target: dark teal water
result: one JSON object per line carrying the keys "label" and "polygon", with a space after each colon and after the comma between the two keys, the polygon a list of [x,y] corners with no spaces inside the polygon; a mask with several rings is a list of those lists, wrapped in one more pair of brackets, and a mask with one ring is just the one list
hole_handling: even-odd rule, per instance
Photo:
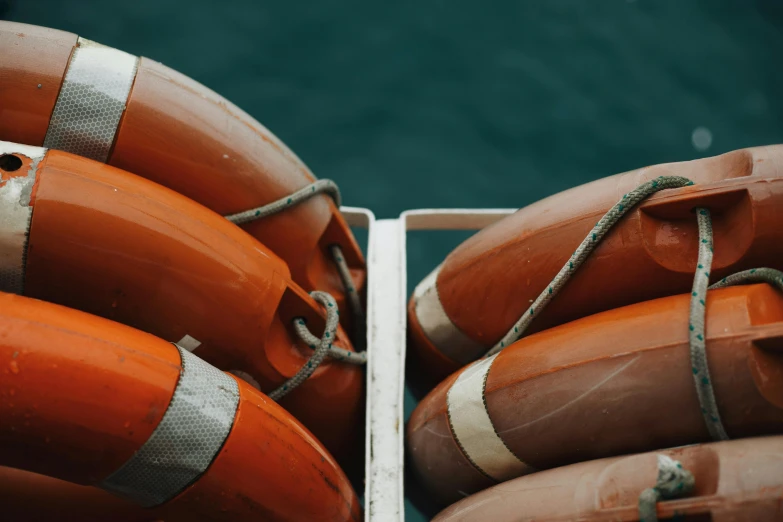
{"label": "dark teal water", "polygon": [[[64,29],[132,53],[149,56],[191,76],[232,100],[274,131],[304,159],[318,176],[332,178],[340,184],[346,204],[371,208],[380,217],[393,217],[406,209],[422,207],[517,207],[589,180],[653,163],[693,159],[747,146],[783,142],[783,3],[777,0],[599,0],[587,2],[577,0],[468,2],[459,1],[401,2],[263,2],[256,0],[155,0],[111,1],[17,0],[6,16],[14,20]],[[453,247],[464,234],[411,234],[410,280],[413,285]],[[0,12],[10,1],[0,0]]]}

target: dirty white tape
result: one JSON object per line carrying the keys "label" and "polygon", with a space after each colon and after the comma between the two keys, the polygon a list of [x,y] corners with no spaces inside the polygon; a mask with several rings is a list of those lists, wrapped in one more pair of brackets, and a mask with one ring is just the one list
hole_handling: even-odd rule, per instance
{"label": "dirty white tape", "polygon": [[45,147],[62,150],[102,162],[107,161],[137,70],[138,57],[79,37],[77,45],[73,52],[50,122],[44,142]]}
{"label": "dirty white tape", "polygon": [[468,459],[482,472],[489,477],[500,482],[536,471],[521,461],[511,452],[497,433],[489,416],[484,399],[484,394],[487,376],[496,356],[477,361],[466,369],[452,385],[447,395],[448,415],[452,433]]}
{"label": "dirty white tape", "polygon": [[174,344],[181,348],[193,353],[202,343],[188,334],[187,334]]}
{"label": "dirty white tape", "polygon": [[182,373],[168,408],[159,424],[148,439],[129,461],[102,482],[99,487],[148,508],[159,505],[171,499],[200,477],[218,454],[230,432],[235,418],[239,400],[239,389],[235,380],[184,349],[178,348],[182,361]]}
{"label": "dirty white tape", "polygon": [[3,171],[0,183],[0,291],[22,294],[24,289],[25,260],[32,214],[32,208],[30,204],[32,188],[35,182],[38,163],[42,160],[46,152],[45,148],[21,145],[0,141],[0,157],[6,156],[1,165],[7,168],[15,168],[22,160],[31,159],[30,167],[18,167],[25,170]]}
{"label": "dirty white tape", "polygon": [[486,352],[487,347],[475,341],[462,332],[451,320],[446,313],[442,305],[437,288],[437,279],[441,266],[438,266],[426,277],[417,286],[414,292],[414,300],[415,312],[422,329],[427,337],[442,353],[456,362],[464,365],[474,360]]}

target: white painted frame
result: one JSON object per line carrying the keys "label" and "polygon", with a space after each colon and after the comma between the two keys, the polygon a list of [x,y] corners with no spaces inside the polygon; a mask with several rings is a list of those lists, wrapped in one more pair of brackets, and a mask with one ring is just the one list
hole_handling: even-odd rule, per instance
{"label": "white painted frame", "polygon": [[376,219],[370,210],[356,207],[341,207],[341,212],[350,226],[368,229],[367,265],[368,271],[367,294],[367,346],[368,354],[366,420],[365,491],[365,522],[404,522],[403,462],[404,456],[404,418],[403,405],[406,345],[407,262],[406,242],[407,232],[411,230],[479,230],[513,213],[517,209],[420,209],[403,212],[398,219]]}

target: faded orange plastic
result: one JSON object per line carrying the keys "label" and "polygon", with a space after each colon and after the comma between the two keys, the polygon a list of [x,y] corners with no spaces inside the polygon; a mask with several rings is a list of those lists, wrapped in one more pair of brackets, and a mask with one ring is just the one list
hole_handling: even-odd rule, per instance
{"label": "faded orange plastic", "polygon": [[638,503],[640,492],[655,485],[657,474],[657,455],[665,455],[676,460],[694,475],[695,482],[694,491],[680,498],[664,499],[656,505],[659,520],[726,522],[778,522],[783,519],[783,474],[779,465],[783,457],[783,436],[762,438],[742,439],[711,444],[703,444],[581,463],[522,477],[461,500],[439,514],[433,522],[523,522],[563,522],[567,520],[629,522],[639,522]]}
{"label": "faded orange plastic", "polygon": [[[654,166],[605,178],[555,195],[532,204],[472,236],[448,255],[437,278],[438,293],[446,314],[461,332],[490,349],[526,311],[532,301],[543,291],[599,219],[626,193],[646,181],[661,176],[685,176],[696,185],[657,192],[628,213],[608,234],[557,295],[531,324],[528,334],[611,308],[689,291],[696,267],[698,236],[694,207],[709,207],[713,218],[714,242],[713,281],[740,270],[764,266],[783,269],[783,213],[783,144],[740,150],[712,158]],[[419,385],[428,389],[460,365],[443,356],[431,355],[440,350],[427,339],[411,306],[408,313],[412,344],[429,375]]]}
{"label": "faded orange plastic", "polygon": [[[630,305],[567,323],[523,338],[497,354],[485,383],[485,403],[495,431],[512,453],[535,469],[547,469],[592,459],[711,441],[701,413],[691,369],[688,342],[690,293]],[[729,437],[738,438],[783,433],[783,295],[766,284],[711,290],[707,298],[706,333],[707,356],[718,408]],[[446,397],[459,372],[438,385],[416,408],[407,426],[407,445],[413,469],[441,506],[458,500],[464,495],[492,486],[494,482],[473,466],[460,449],[450,429]]]}

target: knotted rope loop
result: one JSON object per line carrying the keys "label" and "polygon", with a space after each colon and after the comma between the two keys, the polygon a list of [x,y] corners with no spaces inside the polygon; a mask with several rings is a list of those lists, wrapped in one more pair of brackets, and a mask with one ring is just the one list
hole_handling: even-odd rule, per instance
{"label": "knotted rope loop", "polygon": [[[330,196],[338,207],[341,205],[341,196],[339,188],[336,183],[328,179],[321,179],[289,195],[268,204],[224,217],[235,224],[240,225],[254,221],[277,213],[322,194]],[[365,316],[360,297],[353,283],[349,268],[340,246],[335,244],[329,246],[329,251],[336,266],[339,276],[344,287],[349,305],[353,314],[354,334],[354,341],[358,348],[363,347],[365,343]],[[367,356],[364,351],[358,353],[352,352],[336,347],[332,347],[329,352],[330,356],[339,360],[357,364],[365,364]],[[295,328],[300,338],[315,349],[319,343],[318,338],[311,334],[304,324],[295,323]]]}
{"label": "knotted rope loop", "polygon": [[293,320],[296,333],[307,344],[314,348],[314,352],[298,372],[275,390],[268,394],[271,399],[277,401],[308,379],[330,352],[339,324],[339,312],[335,301],[332,296],[325,292],[314,291],[309,294],[326,309],[326,323],[324,331],[320,339],[314,336],[308,329],[303,318],[297,318]]}
{"label": "knotted rope loop", "polygon": [[659,454],[657,458],[658,464],[658,475],[656,485],[643,491],[640,495],[638,502],[639,518],[640,522],[658,522],[656,504],[661,500],[672,499],[687,495],[694,489],[695,479],[692,473],[682,467],[681,463],[665,455]]}

